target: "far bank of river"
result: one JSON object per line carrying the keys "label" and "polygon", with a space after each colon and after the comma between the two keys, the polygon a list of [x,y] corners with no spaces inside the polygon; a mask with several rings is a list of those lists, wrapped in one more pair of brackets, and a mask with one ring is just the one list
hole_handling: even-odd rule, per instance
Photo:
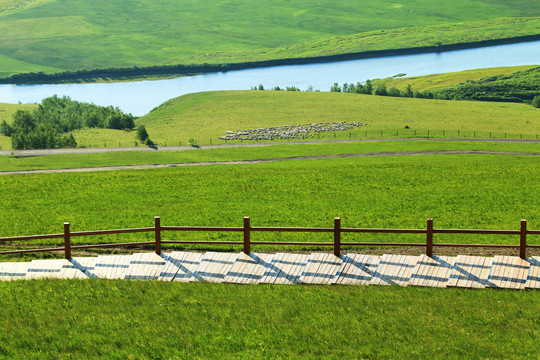
{"label": "far bank of river", "polygon": [[416,76],[460,71],[481,68],[540,64],[540,41],[527,42],[442,52],[370,58],[335,62],[297,65],[278,66],[223,72],[163,80],[131,82],[78,84],[0,85],[0,102],[9,103],[36,103],[49,96],[56,94],[60,96],[69,96],[73,99],[107,106],[111,105],[120,107],[124,111],[129,112],[136,116],[141,116],[168,99],[194,92],[224,90],[248,90],[252,87],[261,84],[266,88],[292,86],[305,90],[310,86],[321,91],[328,91],[334,83],[362,82],[368,79],[388,77],[404,73],[408,76]]}

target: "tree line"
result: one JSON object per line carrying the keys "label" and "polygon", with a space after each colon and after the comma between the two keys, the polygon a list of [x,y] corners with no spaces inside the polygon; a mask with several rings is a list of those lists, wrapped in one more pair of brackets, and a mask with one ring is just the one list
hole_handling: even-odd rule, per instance
{"label": "tree line", "polygon": [[36,109],[30,111],[18,110],[13,114],[13,121],[10,125],[4,120],[0,125],[0,134],[11,137],[12,149],[36,149],[57,148],[76,147],[77,144],[72,134],[65,135],[75,130],[86,128],[131,129],[135,128],[134,117],[130,114],[126,114],[116,107],[106,107],[75,101],[67,97],[59,97],[55,95],[44,100]]}
{"label": "tree line", "polygon": [[[452,86],[422,91],[414,90],[409,83],[405,89],[400,89],[394,86],[388,87],[386,79],[367,80],[363,83],[346,83],[342,85],[335,83],[330,87],[330,92],[356,93],[360,94],[399,97],[451,100],[468,100],[527,103],[540,109],[540,67],[535,67],[530,69],[509,74],[502,74],[488,77],[477,80],[469,80]],[[284,88],[276,87],[269,89],[275,91],[302,91],[293,85]],[[265,90],[262,84],[250,88],[254,90]],[[309,86],[305,92],[318,91]],[[395,75],[401,76],[406,74]]]}
{"label": "tree line", "polygon": [[330,89],[331,92],[338,92],[368,94],[384,96],[424,98],[430,99],[453,100],[468,100],[487,101],[527,103],[540,108],[540,67],[535,67],[530,69],[509,74],[501,74],[483,78],[478,80],[468,80],[464,82],[442,88],[431,90],[418,91],[414,90],[410,84],[403,90],[393,87],[387,87],[385,80],[367,80],[363,85],[362,83],[350,84],[346,83],[341,86],[336,83]]}

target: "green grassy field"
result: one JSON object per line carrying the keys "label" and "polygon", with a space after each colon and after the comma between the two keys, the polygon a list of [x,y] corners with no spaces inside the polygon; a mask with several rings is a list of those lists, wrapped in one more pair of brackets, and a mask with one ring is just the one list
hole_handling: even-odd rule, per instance
{"label": "green grassy field", "polygon": [[[503,139],[505,131],[515,137],[522,133],[534,138],[540,131],[540,123],[537,110],[529,105],[519,104],[396,98],[354,94],[259,91],[228,91],[192,94],[173,99],[163,104],[156,110],[137,120],[137,124],[145,125],[152,139],[160,144],[177,145],[181,142],[186,145],[189,138],[195,138],[199,144],[209,144],[211,138],[214,144],[228,131],[274,126],[346,121],[368,123],[361,128],[336,134],[338,138],[364,138],[367,134],[367,138],[395,137],[397,131],[400,137],[425,137],[429,129],[431,137],[473,137],[473,132],[477,130],[477,137],[489,137],[489,131],[498,133],[492,135]],[[93,146],[103,146],[103,142],[114,142],[111,136],[95,130],[86,130],[74,134],[80,144],[90,143],[92,139],[97,139]],[[135,138],[133,134],[125,133],[116,139],[131,144],[128,140]],[[325,134],[326,138],[333,138],[333,134]]]}
{"label": "green grassy field", "polygon": [[[540,132],[538,110],[527,104],[398,98],[355,94],[314,92],[242,91],[220,91],[190,94],[167,101],[146,115],[136,120],[136,125],[145,125],[152,140],[159,146],[169,146],[188,145],[188,140],[193,137],[199,145],[226,144],[219,137],[224,136],[226,131],[266,127],[327,122],[361,122],[365,124],[362,128],[342,132],[321,134],[320,139],[375,138],[421,138],[426,137],[449,138],[490,138],[511,138],[536,139]],[[130,147],[135,145],[135,132],[118,130],[93,128],[75,131],[74,135],[79,147]],[[4,118],[11,123],[10,114],[21,105],[0,104],[0,121]],[[455,81],[471,75],[459,73],[451,75],[443,75],[444,81]],[[11,149],[10,138],[0,135],[0,146],[3,151]],[[478,74],[511,71],[515,68],[477,71]],[[429,82],[429,76],[417,81]],[[36,105],[24,105],[27,109]]]}
{"label": "green grassy field", "polygon": [[502,358],[511,359],[534,358],[540,350],[538,340],[539,307],[539,291],[480,290],[351,286],[244,286],[221,284],[190,284],[132,281],[112,281],[92,280],[78,281],[40,280],[34,281],[0,282],[2,300],[0,327],[0,356],[7,358],[48,359],[88,358],[133,359],[242,359],[265,358],[280,359],[293,358],[304,359],[323,358],[332,359],[355,358],[398,359],[423,358],[443,359],[456,358]]}
{"label": "green grassy field", "polygon": [[409,83],[414,90],[422,91],[427,90],[435,90],[438,88],[454,85],[470,80],[477,80],[491,76],[502,74],[511,74],[519,71],[523,71],[538,66],[536,65],[532,65],[528,66],[504,67],[469,70],[451,73],[437,74],[413,77],[403,77],[379,79],[375,81],[375,85],[379,81],[384,82],[388,88],[392,87],[396,87],[401,90],[406,89]]}
{"label": "green grassy field", "polygon": [[0,122],[5,121],[8,123],[12,123],[13,119],[12,118],[13,114],[18,110],[30,110],[34,109],[37,105],[19,104],[14,104],[0,103]]}
{"label": "green grassy field", "polygon": [[4,0],[0,12],[0,53],[3,65],[0,75],[34,71],[52,72],[66,70],[181,64],[215,64],[327,55],[372,50],[433,46],[524,35],[538,34],[540,6],[534,2],[520,2],[465,0],[445,4],[424,0],[410,1],[406,4],[385,1],[379,2],[346,0],[336,4],[327,0],[317,0],[307,5],[298,1],[238,1],[233,4],[223,0],[213,2],[211,6],[199,0],[178,2],[170,0],[132,2],[125,0],[111,2],[103,0],[93,1],[36,0],[13,4]]}
{"label": "green grassy field", "polygon": [[254,147],[193,148],[185,151],[178,151],[110,152],[90,154],[64,154],[29,157],[0,156],[0,171],[7,171],[53,169],[81,168],[109,166],[155,164],[179,164],[205,162],[254,160],[281,158],[285,159],[301,156],[316,156],[350,154],[405,152],[432,151],[460,151],[527,152],[540,153],[540,143],[519,143],[456,141],[435,141],[419,140],[417,141],[396,141],[336,143],[292,144]]}
{"label": "green grassy field", "polygon": [[[69,221],[74,231],[152,226],[154,216],[161,215],[163,225],[212,226],[241,226],[243,216],[251,216],[253,226],[299,226],[330,227],[335,216],[342,217],[344,227],[424,228],[427,217],[434,217],[437,228],[476,228],[517,229],[521,218],[529,219],[529,229],[539,229],[540,207],[535,179],[540,176],[537,157],[497,155],[438,155],[428,156],[302,160],[261,164],[118,171],[106,172],[0,176],[0,196],[3,200],[0,228],[1,236],[40,234],[61,232],[63,222]],[[517,243],[516,236],[441,236],[436,237],[438,242]],[[166,233],[164,239],[234,240],[239,236],[234,233]],[[421,242],[426,241],[420,236],[368,235],[347,235],[347,240]],[[106,237],[77,238],[75,243],[117,242],[150,239],[152,234],[129,234]],[[328,236],[291,233],[286,235],[286,240],[328,241]],[[283,235],[255,233],[252,240],[283,240]],[[530,243],[539,243],[539,239],[531,236]],[[224,246],[224,250],[240,249]]]}

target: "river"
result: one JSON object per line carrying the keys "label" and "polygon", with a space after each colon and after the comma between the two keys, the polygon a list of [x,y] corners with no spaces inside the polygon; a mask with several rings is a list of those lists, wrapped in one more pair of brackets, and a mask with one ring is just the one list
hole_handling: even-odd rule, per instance
{"label": "river", "polygon": [[354,83],[376,78],[382,78],[404,73],[408,76],[415,76],[482,68],[525,65],[540,65],[540,41],[521,43],[435,53],[386,57],[316,64],[269,67],[217,73],[163,80],[127,82],[80,84],[0,85],[0,102],[9,103],[38,103],[44,98],[54,95],[70,97],[75,100],[84,101],[106,106],[113,105],[136,116],[145,115],[152,109],[167,100],[185,94],[205,91],[226,90],[248,90],[252,87],[261,84],[266,88],[292,86],[305,90],[310,86],[317,90],[328,91],[334,83]]}

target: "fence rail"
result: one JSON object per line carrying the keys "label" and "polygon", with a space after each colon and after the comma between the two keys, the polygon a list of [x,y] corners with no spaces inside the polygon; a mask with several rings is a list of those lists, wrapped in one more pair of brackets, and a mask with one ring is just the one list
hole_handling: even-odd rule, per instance
{"label": "fence rail", "polygon": [[[527,245],[527,235],[531,234],[540,235],[540,230],[527,230],[527,220],[521,220],[520,230],[490,230],[468,229],[434,229],[432,219],[428,218],[425,229],[396,229],[374,228],[341,228],[341,218],[337,217],[334,220],[334,227],[324,228],[298,227],[252,227],[250,221],[250,217],[244,217],[243,227],[206,227],[184,226],[161,226],[161,218],[156,215],[153,227],[71,232],[69,222],[64,223],[64,233],[0,238],[0,242],[7,242],[64,238],[64,247],[2,251],[0,255],[40,252],[64,251],[65,259],[70,259],[72,250],[99,248],[122,247],[154,245],[156,254],[160,254],[162,250],[162,244],[194,244],[217,245],[243,245],[243,251],[248,255],[251,251],[251,245],[316,246],[332,246],[335,255],[340,256],[342,246],[392,246],[425,247],[425,255],[432,256],[434,247],[458,247],[519,249],[519,256],[524,259],[528,248],[540,248],[540,245]],[[480,234],[503,235],[520,235],[519,245],[471,244],[434,243],[433,234]],[[333,242],[285,242],[263,241],[251,241],[251,232],[298,232],[333,233]],[[382,233],[405,234],[426,234],[426,243],[359,242],[342,242],[342,233]],[[103,244],[77,245],[71,245],[71,237],[134,233],[142,233],[152,231],[155,235],[155,241]],[[162,231],[172,231],[243,232],[243,241],[218,241],[162,240]]]}

